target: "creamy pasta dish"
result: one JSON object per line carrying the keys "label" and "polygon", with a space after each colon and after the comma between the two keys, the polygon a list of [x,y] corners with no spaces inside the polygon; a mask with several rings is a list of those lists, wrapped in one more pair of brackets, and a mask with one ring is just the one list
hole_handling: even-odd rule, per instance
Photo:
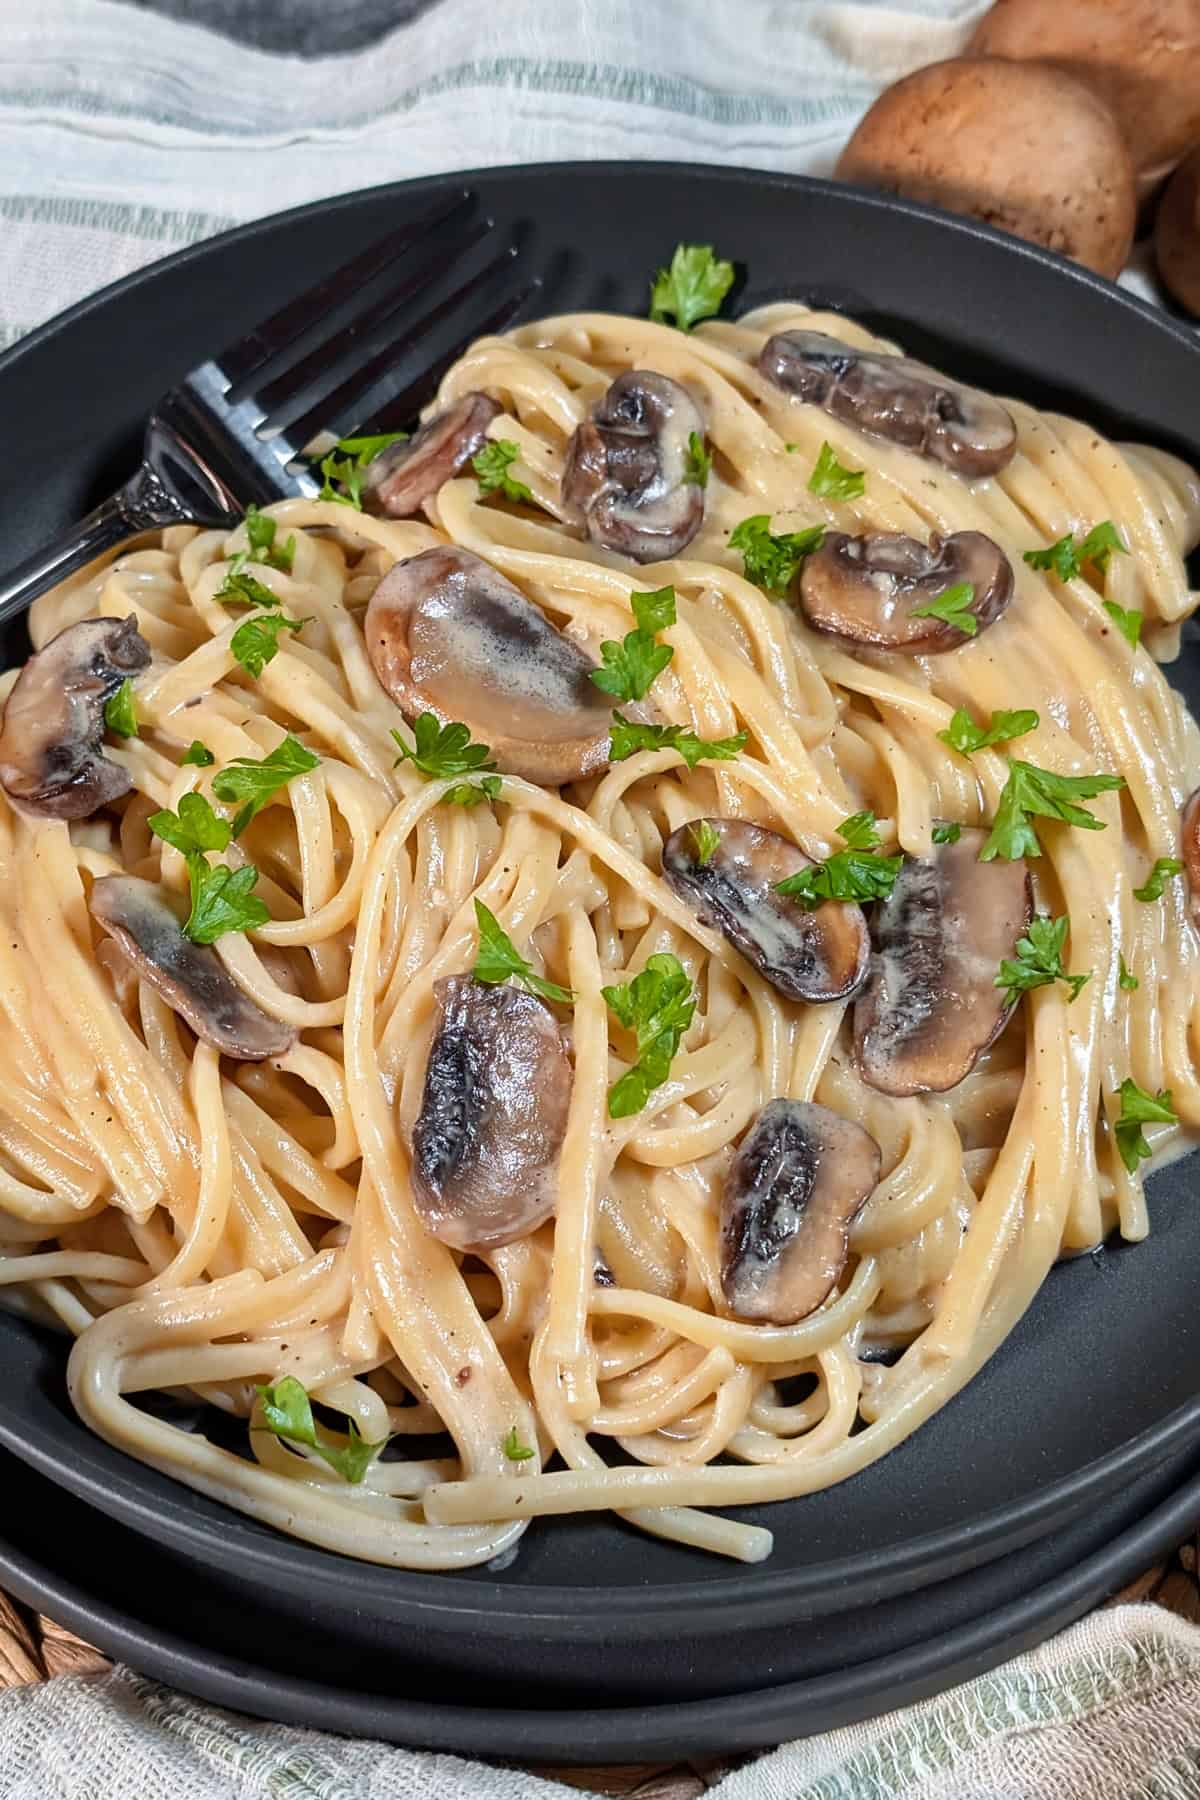
{"label": "creamy pasta dish", "polygon": [[[809,1494],[863,1470],[945,1404],[1000,1345],[1059,1258],[1148,1228],[1144,1174],[1199,1126],[1200,941],[1191,908],[1200,883],[1200,733],[1160,671],[1196,603],[1183,560],[1200,533],[1200,482],[1175,457],[962,385],[840,316],[783,303],[723,321],[724,264],[685,246],[655,284],[654,317],[556,316],[472,346],[413,436],[347,439],[320,459],[321,496],[251,510],[233,529],[168,528],[36,603],[30,659],[4,677],[0,769],[0,1277],[6,1302],[70,1333],[69,1393],[87,1426],[134,1457],[259,1520],[346,1555],[414,1569],[462,1569],[506,1553],[538,1514],[608,1510],[652,1534],[750,1562],[769,1554],[770,1532],[715,1510]],[[221,1432],[183,1429],[150,1393],[202,1401]]]}

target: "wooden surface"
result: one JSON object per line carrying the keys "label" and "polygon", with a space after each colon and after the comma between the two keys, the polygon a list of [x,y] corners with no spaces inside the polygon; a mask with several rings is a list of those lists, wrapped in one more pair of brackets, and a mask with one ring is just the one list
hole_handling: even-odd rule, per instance
{"label": "wooden surface", "polygon": [[[60,1674],[104,1671],[109,1665],[105,1657],[68,1631],[16,1603],[0,1592],[0,1689],[45,1680]],[[536,1772],[589,1792],[629,1800],[696,1800],[733,1765],[728,1761],[691,1764],[594,1769],[540,1769]],[[1109,1603],[1149,1599],[1200,1625],[1200,1585],[1198,1581],[1198,1541],[1194,1537],[1170,1558],[1148,1570]]]}

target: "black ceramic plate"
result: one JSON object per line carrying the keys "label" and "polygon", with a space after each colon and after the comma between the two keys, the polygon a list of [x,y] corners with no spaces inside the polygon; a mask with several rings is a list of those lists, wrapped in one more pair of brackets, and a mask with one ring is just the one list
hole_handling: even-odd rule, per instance
{"label": "black ceramic plate", "polygon": [[[545,1670],[557,1644],[585,1634],[604,1647],[685,1627],[698,1637],[726,1637],[734,1618],[747,1629],[941,1578],[1058,1523],[1200,1431],[1200,1325],[1190,1272],[1200,1260],[1200,1215],[1191,1203],[1196,1164],[1188,1158],[1156,1177],[1151,1188],[1152,1237],[1137,1249],[1115,1248],[1056,1270],[1018,1330],[969,1389],[885,1461],[833,1491],[751,1514],[776,1531],[774,1562],[752,1571],[641,1537],[605,1518],[539,1522],[511,1570],[442,1578],[381,1571],[307,1550],[204,1501],[92,1439],[72,1418],[61,1391],[61,1352],[20,1321],[0,1321],[0,1437],[57,1479],[146,1532],[178,1540],[261,1581],[336,1590],[346,1603],[463,1639],[510,1639]],[[544,310],[590,305],[643,309],[650,274],[679,239],[715,242],[744,269],[734,308],[790,294],[841,307],[965,378],[1086,416],[1114,435],[1145,437],[1200,460],[1200,341],[1186,328],[1068,264],[985,228],[829,184],[752,173],[640,165],[494,171],[466,178],[502,224],[520,236],[528,264],[550,270]],[[4,553],[14,558],[111,487],[131,467],[143,417],[159,392],[192,363],[427,199],[443,183],[426,181],[370,191],[266,221],[172,258],[86,303],[0,358],[0,412],[21,447],[21,483],[6,483]],[[1176,675],[1198,700],[1200,665],[1189,652]]]}
{"label": "black ceramic plate", "polygon": [[420,1639],[400,1651],[386,1638],[373,1640],[368,1621],[329,1617],[320,1603],[246,1606],[236,1570],[215,1582],[210,1571],[103,1518],[7,1456],[0,1458],[0,1586],[140,1671],[208,1700],[257,1716],[432,1749],[563,1763],[595,1763],[740,1753],[841,1726],[946,1689],[1037,1643],[1108,1597],[1188,1533],[1200,1512],[1200,1475],[1195,1452],[1105,1502],[1084,1522],[985,1568],[858,1619],[831,1622],[802,1679],[783,1679],[795,1630],[781,1625],[764,1646],[758,1686],[653,1705],[635,1688],[611,1705],[585,1681],[558,1696],[528,1682],[482,1683],[428,1664]]}

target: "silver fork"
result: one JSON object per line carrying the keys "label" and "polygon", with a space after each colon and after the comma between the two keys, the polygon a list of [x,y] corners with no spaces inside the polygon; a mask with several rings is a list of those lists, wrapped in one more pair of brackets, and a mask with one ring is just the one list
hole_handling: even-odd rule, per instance
{"label": "silver fork", "polygon": [[[382,237],[187,375],[159,401],[146,426],[141,466],[121,488],[71,529],[0,578],[0,626],[26,609],[37,596],[119,542],[148,530],[179,523],[232,527],[249,504],[318,493],[307,457],[351,429],[389,373],[417,347],[428,345],[428,355],[371,422],[381,432],[409,423],[442,374],[475,337],[505,329],[541,284],[536,278],[512,289],[517,246],[507,244],[410,323],[409,310],[420,295],[463,262],[495,229],[492,219],[476,215],[471,191],[442,196],[420,215]],[[460,313],[469,326],[449,347],[438,342],[441,327],[457,324]]]}

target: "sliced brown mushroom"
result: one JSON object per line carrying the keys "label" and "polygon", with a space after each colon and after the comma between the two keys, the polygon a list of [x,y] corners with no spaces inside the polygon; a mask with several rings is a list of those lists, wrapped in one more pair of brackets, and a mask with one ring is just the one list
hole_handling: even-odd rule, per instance
{"label": "sliced brown mushroom", "polygon": [[138,974],[151,984],[201,1039],[229,1057],[251,1061],[284,1054],[295,1041],[294,1029],[267,1014],[236,984],[212,947],[191,942],[181,928],[187,910],[168,889],[131,875],[109,875],[94,881],[88,898],[89,911]]}
{"label": "sliced brown mushroom", "polygon": [[394,517],[411,517],[487,443],[487,428],[502,408],[486,394],[474,390],[424,423],[410,439],[387,446],[368,464],[363,481],[363,494],[366,510]]}
{"label": "sliced brown mushroom", "polygon": [[848,1257],[848,1229],[879,1180],[882,1151],[867,1130],[818,1104],[776,1098],[762,1109],[738,1148],[725,1183],[721,1215],[721,1279],[725,1300],[737,1316],[787,1326],[811,1314],[831,1293]]}
{"label": "sliced brown mushroom", "polygon": [[[806,619],[814,628],[852,642],[911,654],[932,654],[955,649],[996,621],[1007,608],[1013,591],[1013,570],[1001,548],[982,533],[964,530],[942,539],[934,535],[927,546],[899,533],[869,533],[855,538],[839,532],[827,532],[820,547],[804,560],[799,579],[799,602]],[[966,607],[976,622],[974,634],[922,610],[965,582],[974,591]]]}
{"label": "sliced brown mushroom", "polygon": [[137,631],[135,616],[120,620],[109,618],[82,621],[65,629],[26,662],[9,695],[0,732],[0,783],[12,804],[21,812],[62,820],[82,819],[131,791],[133,783],[126,770],[102,756],[105,705],[127,679],[143,671],[150,662],[150,648]]}
{"label": "sliced brown mushroom", "polygon": [[485,986],[466,976],[453,976],[434,984],[438,1020],[427,1066],[421,1110],[413,1132],[413,1189],[415,1205],[427,1229],[442,1241],[463,1250],[506,1244],[531,1232],[553,1214],[556,1200],[558,1159],[566,1129],[572,1081],[571,1065],[557,1022],[544,1002],[511,986]]}
{"label": "sliced brown mushroom", "polygon": [[798,330],[776,334],[768,340],[759,356],[758,368],[774,385],[869,434],[909,447],[970,479],[994,475],[1011,461],[1016,449],[1016,429],[1010,413],[990,395],[951,381],[927,365],[903,356],[863,351],[821,332]]}
{"label": "sliced brown mushroom", "polygon": [[889,898],[879,905],[873,924],[875,947],[868,985],[856,1003],[854,1025],[856,1052],[864,1079],[879,1091],[896,1096],[949,1090],[963,1080],[1006,1024],[1015,1003],[995,982],[1001,960],[1012,957],[1032,915],[1032,888],[1025,860],[979,862],[986,835],[980,830],[964,829],[956,842],[935,848],[930,857],[905,860]]}
{"label": "sliced brown mushroom", "polygon": [[1181,815],[1181,852],[1191,897],[1193,913],[1200,919],[1200,789],[1197,789],[1186,802]]}
{"label": "sliced brown mushroom", "polygon": [[631,370],[614,380],[589,420],[577,428],[569,446],[561,486],[563,502],[596,544],[642,564],[678,556],[699,530],[704,514],[704,488],[685,480],[691,434],[704,438],[704,418],[686,390],[672,379],[652,371]]}
{"label": "sliced brown mushroom", "polygon": [[448,546],[433,548],[393,565],[376,590],[367,609],[364,627],[368,654],[379,681],[410,722],[428,710],[445,722],[466,722],[475,740],[489,745],[500,770],[546,785],[557,785],[600,770],[608,761],[612,701],[589,680],[594,662],[511,583],[472,552]]}
{"label": "sliced brown mushroom", "polygon": [[[819,1003],[846,998],[861,986],[868,972],[870,947],[865,915],[855,903],[828,902],[810,911],[776,893],[778,883],[812,864],[792,842],[775,832],[747,822],[712,817],[689,822],[672,833],[663,847],[662,869],[669,886],[694,909],[705,924],[717,927],[775,989],[794,1000]],[[707,838],[708,856],[702,854],[702,839]]]}

